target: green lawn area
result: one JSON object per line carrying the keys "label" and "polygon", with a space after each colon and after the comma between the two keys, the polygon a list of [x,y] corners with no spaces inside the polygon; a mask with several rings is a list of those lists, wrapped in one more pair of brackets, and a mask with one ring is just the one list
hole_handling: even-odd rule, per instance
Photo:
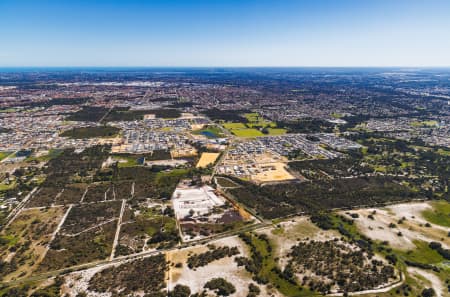
{"label": "green lawn area", "polygon": [[332,117],[338,119],[343,117],[344,116],[340,113],[333,112],[331,115]]}
{"label": "green lawn area", "polygon": [[268,128],[269,135],[281,135],[286,133],[287,131],[286,129],[280,128]]}
{"label": "green lawn area", "polygon": [[136,166],[138,165],[137,158],[130,156],[123,155],[115,156],[117,155],[112,155],[113,159],[118,161],[118,167],[131,167]]}
{"label": "green lawn area", "polygon": [[247,128],[245,124],[241,123],[236,123],[228,122],[223,124],[224,128],[226,128],[228,130],[241,129],[245,129]]}
{"label": "green lawn area", "polygon": [[244,117],[250,122],[255,122],[260,120],[260,118],[259,114],[255,112],[256,113],[248,113],[244,114]]}
{"label": "green lawn area", "polygon": [[436,201],[432,202],[433,209],[427,210],[425,210],[422,214],[426,220],[430,222],[431,223],[447,227],[450,227],[450,203],[446,201],[442,200],[440,201]]}
{"label": "green lawn area", "polygon": [[264,134],[258,130],[251,128],[247,128],[243,129],[236,129],[231,131],[233,134],[239,137],[253,137],[264,136]]}
{"label": "green lawn area", "polygon": [[117,135],[120,131],[120,129],[115,127],[107,126],[100,126],[96,127],[88,127],[76,128],[62,132],[60,136],[62,136],[77,139],[93,138],[100,137],[113,137]]}
{"label": "green lawn area", "polygon": [[264,136],[264,134],[260,131],[256,129],[252,128],[248,128],[244,123],[224,123],[223,126],[228,130],[235,135],[239,137],[253,137]]}
{"label": "green lawn area", "polygon": [[17,183],[13,182],[9,184],[0,183],[0,191],[4,191],[12,189],[17,185],[15,184]]}
{"label": "green lawn area", "polygon": [[262,127],[267,127],[276,128],[276,123],[272,122],[269,121],[265,119],[257,113],[246,113],[248,114],[244,114],[244,116],[248,121],[247,126],[251,128],[259,127],[264,128]]}
{"label": "green lawn area", "polygon": [[[276,123],[267,120],[257,113],[247,113],[243,115],[248,121],[248,123],[238,123],[228,122],[221,125],[235,135],[239,137],[255,137],[267,135],[280,135],[285,134],[288,130],[281,128],[277,128]],[[260,129],[265,129],[265,133],[261,132]]]}
{"label": "green lawn area", "polygon": [[6,109],[0,109],[0,113],[11,113],[16,111],[19,109],[13,108],[8,108]]}
{"label": "green lawn area", "polygon": [[416,127],[433,127],[438,125],[438,122],[434,120],[430,120],[428,121],[417,121],[411,122],[411,126]]}

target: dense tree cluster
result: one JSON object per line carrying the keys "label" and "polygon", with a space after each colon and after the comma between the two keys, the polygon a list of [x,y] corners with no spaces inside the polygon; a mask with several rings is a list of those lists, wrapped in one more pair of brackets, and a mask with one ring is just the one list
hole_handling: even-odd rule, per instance
{"label": "dense tree cluster", "polygon": [[[49,206],[53,203],[55,203],[56,195],[66,186],[75,181],[79,181],[85,179],[94,174],[100,169],[103,162],[107,159],[110,148],[109,146],[94,146],[85,149],[82,153],[76,153],[71,149],[64,150],[59,156],[49,161],[44,169],[44,172],[47,176],[40,190],[32,198],[28,204],[29,207],[40,206]],[[68,186],[72,190],[78,186]],[[65,199],[59,202],[64,203]],[[70,199],[66,201],[71,201]]]}
{"label": "dense tree cluster", "polygon": [[217,120],[231,122],[236,122],[247,123],[248,119],[241,115],[252,111],[248,110],[232,110],[214,109],[210,109],[208,110],[204,110],[203,113],[211,119],[213,120]]}
{"label": "dense tree cluster", "polygon": [[173,290],[169,292],[168,297],[190,297],[191,295],[191,291],[189,287],[187,286],[178,284],[178,285],[175,286]]}
{"label": "dense tree cluster", "polygon": [[106,114],[109,110],[108,109],[103,107],[87,106],[82,106],[84,107],[80,110],[74,113],[68,117],[66,119],[70,121],[92,121],[96,122],[102,119]]}
{"label": "dense tree cluster", "polygon": [[73,207],[67,217],[62,227],[61,232],[70,234],[74,233],[78,233],[86,229],[93,227],[102,223],[118,217],[120,211],[121,205],[121,201],[106,201],[108,202],[93,204],[84,204],[78,205]]}
{"label": "dense tree cluster", "polygon": [[95,274],[89,281],[89,290],[97,292],[107,292],[112,293],[112,296],[129,296],[134,293],[139,292],[143,292],[146,294],[155,293],[159,292],[165,288],[165,283],[164,281],[166,266],[165,256],[161,254],[154,256],[148,257],[123,264],[107,268]]}
{"label": "dense tree cluster", "polygon": [[290,260],[288,267],[298,274],[303,275],[302,284],[309,286],[312,290],[316,290],[325,293],[336,290],[343,292],[349,292],[366,290],[375,288],[388,282],[396,278],[394,268],[374,258],[370,259],[368,254],[358,247],[336,240],[324,241],[302,241],[293,247],[289,254]]}
{"label": "dense tree cluster", "polygon": [[228,296],[236,292],[235,286],[222,278],[214,278],[207,282],[204,286],[205,289],[208,289],[213,291],[219,296]]}
{"label": "dense tree cluster", "polygon": [[117,222],[113,221],[85,232],[80,233],[74,236],[65,236],[59,233],[52,242],[46,256],[38,269],[41,271],[46,271],[59,269],[79,264],[107,258],[111,254],[112,246],[117,225]]}
{"label": "dense tree cluster", "polygon": [[327,180],[333,178],[339,178],[353,176],[357,176],[368,173],[370,173],[373,171],[370,167],[363,166],[352,157],[348,156],[347,157],[331,159],[324,159],[301,161],[295,161],[289,163],[289,167],[297,171],[307,178],[311,180]]}
{"label": "dense tree cluster", "polygon": [[239,254],[239,251],[237,247],[231,247],[226,246],[222,247],[216,247],[210,245],[209,250],[203,253],[198,254],[194,254],[188,257],[187,262],[189,268],[193,269],[199,267],[205,266],[210,263],[214,261],[222,258],[229,257]]}
{"label": "dense tree cluster", "polygon": [[287,129],[289,133],[313,133],[324,132],[329,133],[333,131],[334,125],[333,123],[321,119],[311,118],[303,118],[295,121],[285,122],[277,122],[277,127],[282,127]]}
{"label": "dense tree cluster", "polygon": [[60,136],[67,137],[75,139],[81,139],[101,137],[112,137],[116,135],[120,132],[120,129],[115,127],[109,126],[94,126],[92,127],[85,127],[75,128],[68,130],[67,130],[60,134]]}
{"label": "dense tree cluster", "polygon": [[437,242],[430,242],[429,245],[430,248],[437,251],[441,256],[447,260],[450,260],[450,249],[447,249],[443,248],[441,243]]}
{"label": "dense tree cluster", "polygon": [[261,292],[260,288],[256,285],[252,283],[250,283],[248,287],[249,293],[248,292],[247,297],[254,297],[259,296]]}
{"label": "dense tree cluster", "polygon": [[141,167],[128,167],[120,168],[114,167],[112,174],[112,178],[113,182],[133,181],[135,183],[134,188],[134,194],[133,198],[136,200],[140,200],[148,198],[165,199],[169,199],[171,196],[180,180],[189,176],[192,176],[192,172],[188,170],[175,170],[168,172],[154,172],[151,168]]}
{"label": "dense tree cluster", "polygon": [[395,179],[391,177],[360,177],[349,179],[338,179],[323,181],[270,185],[261,187],[254,184],[233,178],[233,180],[241,185],[240,187],[227,190],[240,202],[255,210],[259,214],[267,218],[274,218],[281,217],[299,212],[315,213],[316,211],[338,208],[349,208],[361,206],[377,205],[381,205],[388,202],[409,200],[418,197],[418,194],[410,189],[397,183]]}
{"label": "dense tree cluster", "polygon": [[163,109],[141,110],[129,110],[128,108],[124,108],[116,107],[108,113],[104,120],[104,121],[108,122],[117,121],[131,121],[142,120],[146,114],[154,114],[158,118],[177,118],[181,116],[180,110],[175,109],[171,109],[167,108]]}

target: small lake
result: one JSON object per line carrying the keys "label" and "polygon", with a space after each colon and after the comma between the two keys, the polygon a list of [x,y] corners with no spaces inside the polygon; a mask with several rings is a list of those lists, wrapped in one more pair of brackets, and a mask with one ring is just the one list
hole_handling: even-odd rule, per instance
{"label": "small lake", "polygon": [[216,135],[213,133],[209,131],[202,131],[201,134],[209,138],[216,138]]}

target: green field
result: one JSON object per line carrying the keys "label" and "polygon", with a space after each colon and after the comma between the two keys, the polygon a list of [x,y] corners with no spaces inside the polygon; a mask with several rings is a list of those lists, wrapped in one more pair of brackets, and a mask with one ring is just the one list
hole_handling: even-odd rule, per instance
{"label": "green field", "polygon": [[428,264],[438,264],[444,261],[444,259],[437,251],[430,248],[428,242],[417,240],[413,242],[415,244],[416,248],[412,250],[406,251],[396,251],[398,255],[407,260],[413,262]]}
{"label": "green field", "polygon": [[269,121],[265,119],[260,115],[257,113],[248,113],[244,114],[244,116],[248,121],[247,126],[251,128],[265,128],[263,127],[277,128],[276,123]]}
{"label": "green field", "polygon": [[10,152],[0,152],[0,161],[4,159],[12,153]]}
{"label": "green field", "polygon": [[37,157],[29,157],[28,156],[27,161],[34,161],[43,162],[48,161],[52,159],[56,158],[63,153],[63,150],[59,149],[50,149],[48,153],[48,154]]}
{"label": "green field", "polygon": [[268,134],[271,135],[282,135],[286,133],[287,131],[286,129],[280,128],[268,128],[267,131],[268,129]]}
{"label": "green field", "polygon": [[438,125],[438,122],[434,120],[429,120],[427,121],[417,121],[411,122],[411,126],[416,127],[434,127]]}
{"label": "green field", "polygon": [[258,130],[251,128],[247,128],[245,129],[240,129],[232,130],[231,132],[235,135],[239,137],[253,137],[264,136],[264,134]]}
{"label": "green field", "polygon": [[246,124],[242,123],[224,123],[223,126],[228,130],[235,135],[239,137],[252,137],[265,136],[262,132],[258,130],[253,128],[249,128]]}
{"label": "green field", "polygon": [[126,155],[116,156],[112,155],[114,160],[117,160],[118,162],[118,167],[130,167],[137,166],[138,164],[137,159],[131,156],[124,156]]}
{"label": "green field", "polygon": [[244,114],[244,117],[250,122],[256,122],[262,119],[259,114],[255,112],[256,113],[248,113]]}
{"label": "green field", "polygon": [[248,127],[245,124],[241,123],[233,123],[229,122],[231,123],[224,123],[223,126],[228,130],[242,129],[246,129]]}
{"label": "green field", "polygon": [[257,113],[247,113],[243,115],[247,119],[248,123],[236,122],[231,122],[223,123],[224,128],[225,128],[235,135],[239,137],[255,137],[267,135],[280,135],[285,134],[288,130],[281,128],[277,128],[277,123],[273,122],[267,120]]}
{"label": "green field", "polygon": [[103,138],[113,137],[117,135],[120,131],[120,129],[115,127],[107,126],[99,126],[97,127],[90,127],[74,128],[70,130],[65,131],[59,136],[62,136],[77,139],[94,138],[98,137]]}
{"label": "green field", "polygon": [[425,210],[422,214],[426,220],[430,222],[431,223],[447,227],[450,227],[450,203],[446,201],[442,200],[443,201],[436,201],[432,202],[433,209],[429,210]]}
{"label": "green field", "polygon": [[10,113],[15,112],[19,109],[13,108],[8,108],[6,109],[0,109],[0,113]]}
{"label": "green field", "polygon": [[0,191],[4,191],[12,189],[16,186],[16,182],[12,182],[9,184],[0,183]]}

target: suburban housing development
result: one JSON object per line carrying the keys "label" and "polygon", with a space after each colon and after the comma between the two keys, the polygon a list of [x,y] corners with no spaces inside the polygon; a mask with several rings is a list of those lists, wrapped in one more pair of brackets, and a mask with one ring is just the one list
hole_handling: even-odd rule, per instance
{"label": "suburban housing development", "polygon": [[250,69],[202,70],[182,69],[176,70],[124,69],[0,72],[0,296],[320,296],[429,296],[427,292],[448,297],[450,282],[450,200],[450,73],[446,70],[358,69],[354,70],[262,68],[257,71]]}

